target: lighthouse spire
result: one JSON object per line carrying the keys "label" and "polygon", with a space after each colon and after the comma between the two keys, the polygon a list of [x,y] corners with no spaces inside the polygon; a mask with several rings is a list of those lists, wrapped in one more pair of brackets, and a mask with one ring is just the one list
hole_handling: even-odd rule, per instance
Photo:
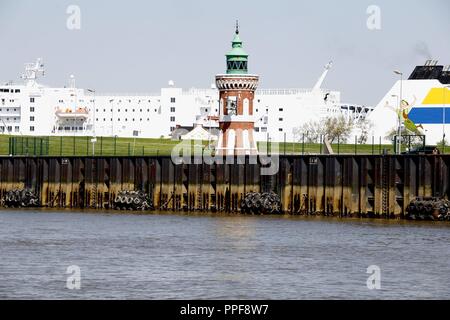
{"label": "lighthouse spire", "polygon": [[244,50],[242,44],[243,44],[240,38],[239,33],[239,24],[237,20],[236,22],[235,33],[234,37],[232,41],[232,48],[226,55],[227,69],[226,74],[247,74],[248,62],[248,54]]}

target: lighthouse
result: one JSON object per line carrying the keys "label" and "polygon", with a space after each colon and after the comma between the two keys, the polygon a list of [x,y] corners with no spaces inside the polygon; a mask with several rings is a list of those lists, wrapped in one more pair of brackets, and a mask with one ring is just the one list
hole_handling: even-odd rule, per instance
{"label": "lighthouse", "polygon": [[256,155],[258,151],[254,136],[254,127],[253,104],[255,91],[258,85],[259,77],[256,75],[248,74],[248,54],[244,51],[239,34],[239,26],[237,23],[235,33],[232,43],[232,48],[226,55],[226,74],[220,74],[216,75],[216,86],[219,91],[219,121],[220,133],[216,150],[216,154],[225,156],[232,155]]}

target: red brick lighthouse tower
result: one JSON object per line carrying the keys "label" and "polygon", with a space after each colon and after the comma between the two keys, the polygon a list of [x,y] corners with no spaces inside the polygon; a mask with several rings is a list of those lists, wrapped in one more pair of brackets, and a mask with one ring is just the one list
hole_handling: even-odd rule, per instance
{"label": "red brick lighthouse tower", "polygon": [[258,84],[259,76],[248,74],[248,56],[242,47],[242,42],[239,36],[239,28],[237,23],[231,51],[226,55],[227,67],[226,74],[222,74],[216,75],[216,86],[219,91],[219,121],[220,133],[216,153],[219,155],[253,155],[257,154],[257,147],[254,137],[254,127],[253,106],[254,94]]}

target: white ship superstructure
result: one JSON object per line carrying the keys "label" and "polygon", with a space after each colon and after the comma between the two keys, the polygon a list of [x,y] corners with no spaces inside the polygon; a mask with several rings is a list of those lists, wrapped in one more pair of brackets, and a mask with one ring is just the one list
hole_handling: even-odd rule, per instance
{"label": "white ship superstructure", "polygon": [[[104,94],[91,89],[76,88],[74,76],[70,76],[68,85],[60,88],[52,88],[41,85],[38,77],[44,75],[44,66],[41,60],[33,64],[27,64],[22,84],[5,83],[0,85],[0,134],[52,136],[108,136],[153,138],[170,137],[176,128],[193,128],[195,123],[203,123],[205,128],[218,128],[219,92],[214,86],[203,89],[184,89],[176,87],[173,81],[169,81],[168,86],[153,94]],[[264,141],[269,138],[273,141],[291,141],[295,138],[294,131],[303,124],[314,119],[319,120],[331,115],[343,114],[348,117],[356,120],[369,114],[373,108],[359,105],[341,103],[340,92],[320,88],[331,65],[329,63],[315,86],[310,89],[260,89],[256,91],[254,104],[255,130],[256,141]]]}
{"label": "white ship superstructure", "polygon": [[450,100],[450,66],[438,65],[438,60],[428,60],[422,65],[416,66],[408,78],[404,80],[403,75],[400,71],[396,71],[400,78],[380,101],[368,118],[374,125],[371,134],[378,137],[382,137],[386,143],[391,142],[392,133],[397,133],[400,125],[402,129],[399,131],[411,135],[425,135],[427,144],[437,144],[443,141],[448,145],[450,133],[450,112],[449,108]]}

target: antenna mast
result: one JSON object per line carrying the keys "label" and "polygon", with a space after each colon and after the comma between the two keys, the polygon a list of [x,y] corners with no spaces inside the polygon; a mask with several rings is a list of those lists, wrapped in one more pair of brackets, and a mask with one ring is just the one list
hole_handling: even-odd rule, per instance
{"label": "antenna mast", "polygon": [[43,76],[45,75],[45,71],[43,62],[41,58],[38,58],[35,63],[26,63],[25,66],[25,71],[22,75],[22,79],[24,79],[26,83],[26,85],[31,86],[35,85],[36,84],[36,80],[40,74],[41,75]]}

